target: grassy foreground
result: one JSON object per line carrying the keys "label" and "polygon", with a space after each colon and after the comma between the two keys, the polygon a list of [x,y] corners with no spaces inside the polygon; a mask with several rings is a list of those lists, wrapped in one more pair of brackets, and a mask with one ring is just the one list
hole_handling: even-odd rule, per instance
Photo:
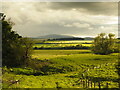
{"label": "grassy foreground", "polygon": [[[92,81],[93,82],[97,82],[101,81],[101,87],[104,88],[106,87],[106,83],[109,83],[109,88],[118,88],[118,84],[117,82],[118,76],[116,72],[115,65],[118,60],[118,53],[114,53],[109,55],[98,55],[92,54],[90,50],[34,50],[32,57],[32,58],[36,59],[41,62],[41,67],[39,70],[40,72],[44,74],[34,75],[33,72],[34,74],[34,70],[29,68],[3,68],[7,71],[4,73],[3,74],[3,88],[58,88],[56,87],[65,88],[81,88],[83,87],[81,83],[80,85],[80,80],[84,80],[87,79]],[[18,82],[16,83],[12,83],[16,81],[18,80]],[[98,87],[97,83],[95,87],[98,88]]]}

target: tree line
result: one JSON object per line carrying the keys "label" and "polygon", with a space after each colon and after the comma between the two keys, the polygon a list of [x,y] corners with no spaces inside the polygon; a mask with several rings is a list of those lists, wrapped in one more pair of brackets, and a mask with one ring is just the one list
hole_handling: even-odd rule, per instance
{"label": "tree line", "polygon": [[12,29],[13,25],[16,25],[9,19],[5,20],[7,19],[5,19],[6,17],[7,16],[2,13],[0,13],[0,20],[2,24],[2,64],[3,66],[14,67],[27,65],[27,63],[30,59],[30,55],[32,48],[33,43],[32,42],[29,38],[24,38],[14,31]]}

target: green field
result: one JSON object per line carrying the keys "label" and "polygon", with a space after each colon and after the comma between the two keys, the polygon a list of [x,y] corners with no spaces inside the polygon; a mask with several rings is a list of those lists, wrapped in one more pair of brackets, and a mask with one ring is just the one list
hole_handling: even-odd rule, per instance
{"label": "green field", "polygon": [[86,46],[90,47],[92,45],[90,44],[36,44],[32,47],[38,47],[38,48],[42,47],[46,48],[53,47],[59,47],[57,48],[62,47],[75,46],[78,45]]}
{"label": "green field", "polygon": [[37,58],[42,60],[47,59],[56,58],[54,57],[68,56],[78,54],[82,53],[80,54],[85,53],[89,53],[92,51],[88,50],[34,50],[33,55],[32,53],[32,58]]}
{"label": "green field", "polygon": [[45,43],[77,43],[78,44],[87,42],[88,43],[94,42],[91,40],[72,40],[70,41],[45,41]]}
{"label": "green field", "polygon": [[90,47],[91,47],[92,44],[90,44],[94,41],[90,40],[75,40],[71,41],[45,41],[44,43],[40,44],[38,43],[40,42],[36,42],[39,44],[36,44],[32,47],[37,47],[38,48],[42,47],[47,48],[56,47],[54,48],[66,47],[80,45]]}
{"label": "green field", "polygon": [[[98,88],[98,86],[97,82],[101,81],[101,87],[104,88],[106,87],[106,83],[109,83],[109,88],[118,88],[117,78],[118,80],[118,78],[115,67],[115,64],[118,60],[118,53],[114,53],[109,55],[99,55],[91,54],[93,53],[89,50],[34,50],[34,51],[31,58],[36,59],[41,62],[42,67],[40,69],[43,74],[39,75],[33,75],[34,71],[32,69],[26,68],[4,68],[4,69],[9,72],[5,72],[3,75],[3,88],[8,88],[6,87],[13,88],[55,88],[59,86],[61,88],[83,88],[82,84],[80,84],[80,80],[89,80],[93,82],[96,82],[96,86],[94,87]],[[18,83],[12,84],[11,83],[12,81],[19,80],[20,78],[20,80]],[[29,75],[26,74],[30,73],[29,74]]]}

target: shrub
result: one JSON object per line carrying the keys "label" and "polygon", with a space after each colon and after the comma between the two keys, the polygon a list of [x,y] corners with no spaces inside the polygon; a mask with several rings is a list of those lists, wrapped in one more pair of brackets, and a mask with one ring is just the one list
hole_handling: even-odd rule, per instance
{"label": "shrub", "polygon": [[94,40],[94,42],[92,50],[95,54],[100,54],[104,55],[109,54],[113,52],[114,52],[115,42],[115,38],[114,37],[115,35],[110,33],[109,35],[108,33],[108,37],[105,33],[102,33],[98,35]]}

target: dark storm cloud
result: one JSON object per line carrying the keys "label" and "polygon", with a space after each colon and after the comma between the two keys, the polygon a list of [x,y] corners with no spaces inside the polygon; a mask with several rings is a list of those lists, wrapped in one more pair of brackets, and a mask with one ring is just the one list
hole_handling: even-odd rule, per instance
{"label": "dark storm cloud", "polygon": [[50,3],[52,2],[49,2],[45,3],[36,3],[35,5],[36,9],[41,10],[41,11],[45,8],[40,9],[42,8],[39,8],[41,4],[47,4],[45,5],[49,7],[49,9],[58,10],[67,10],[76,9],[81,12],[85,12],[89,14],[94,14],[99,15],[97,14],[108,15],[118,15],[117,8],[118,10],[118,3],[116,2],[59,2],[61,3],[57,2],[54,2]]}

